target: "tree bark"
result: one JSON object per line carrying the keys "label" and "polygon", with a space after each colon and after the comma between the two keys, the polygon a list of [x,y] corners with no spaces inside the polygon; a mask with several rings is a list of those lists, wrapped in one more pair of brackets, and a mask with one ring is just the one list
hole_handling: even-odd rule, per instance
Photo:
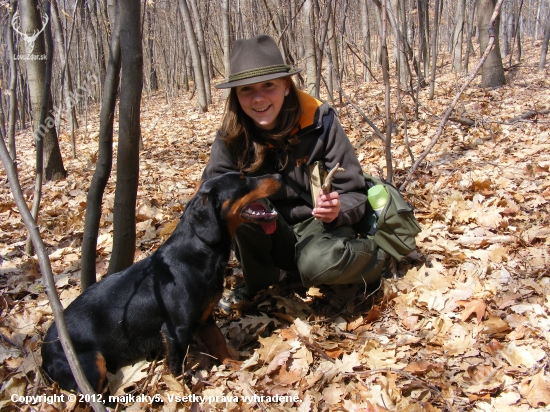
{"label": "tree bark", "polygon": [[[120,44],[120,19],[117,15],[112,31],[112,36],[110,44],[110,56],[104,81],[104,88],[100,114],[100,125],[98,147],[98,157],[95,171],[88,191],[85,221],[81,254],[81,287],[82,291],[86,290],[89,286],[96,282],[96,248],[101,216],[101,208],[103,195],[112,169],[113,147],[113,134],[114,114],[120,78],[121,55]],[[109,0],[116,4],[117,0]]]}
{"label": "tree bark", "polygon": [[123,3],[119,1],[120,27],[121,76],[119,120],[119,134],[117,164],[117,176],[113,218],[113,249],[108,271],[108,275],[122,270],[133,264],[135,252],[136,229],[135,212],[139,179],[140,110],[140,106],[143,83],[143,64],[142,33],[139,25],[134,23],[140,20],[140,0],[127,0]]}
{"label": "tree bark", "polygon": [[[494,22],[493,29],[495,34],[494,41],[494,46],[481,70],[482,76],[481,87],[498,87],[506,84],[506,80],[503,67],[499,43],[500,14]],[[489,32],[488,27],[496,4],[496,0],[478,0],[478,6],[477,4],[478,15],[479,39],[481,50],[486,49],[489,39]]]}

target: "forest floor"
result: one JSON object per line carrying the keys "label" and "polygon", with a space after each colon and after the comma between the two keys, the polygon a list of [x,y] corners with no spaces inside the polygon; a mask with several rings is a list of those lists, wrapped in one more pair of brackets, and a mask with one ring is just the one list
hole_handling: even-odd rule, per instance
{"label": "forest floor", "polygon": [[[400,266],[400,278],[385,280],[385,296],[368,311],[355,313],[350,301],[358,287],[274,287],[254,310],[231,317],[216,318],[233,351],[244,363],[237,373],[214,364],[199,341],[190,350],[183,379],[165,373],[162,359],[138,362],[110,376],[110,394],[119,396],[117,410],[138,411],[215,410],[382,411],[510,411],[545,410],[550,403],[550,178],[550,114],[518,119],[525,112],[550,110],[550,78],[548,69],[540,74],[536,69],[541,47],[527,48],[521,63],[506,72],[508,85],[492,90],[480,89],[478,76],[461,99],[453,117],[474,120],[472,127],[449,121],[442,137],[406,189],[405,196],[415,207],[422,229],[414,259]],[[144,145],[140,162],[136,261],[150,254],[170,235],[198,182],[223,111],[223,93],[216,91],[209,113],[199,115],[188,95],[167,101],[163,93],[143,94],[141,120]],[[39,367],[41,339],[53,319],[36,258],[24,254],[26,232],[2,169],[0,173],[0,379],[0,410],[86,410],[82,404],[51,402],[52,398],[25,400],[21,396],[59,394],[42,380]],[[62,181],[44,183],[39,226],[49,252],[60,299],[65,306],[79,294],[80,249],[88,190],[97,157],[98,105],[89,112],[86,130],[82,118],[77,140],[77,158],[72,159],[69,137],[65,131],[60,136],[68,177]],[[465,79],[450,72],[447,58],[437,81],[435,100],[427,100],[428,88],[421,89],[418,121],[408,98],[403,103],[408,119],[407,130],[412,152],[417,158],[433,138],[442,116]],[[385,165],[382,143],[351,106],[338,106],[339,116],[365,171],[378,175]],[[382,130],[384,122],[383,87],[382,83],[346,84],[347,93]],[[105,192],[97,255],[97,273],[103,276],[111,255],[115,174]],[[30,204],[34,181],[34,150],[29,130],[17,135],[20,182]],[[397,125],[393,148],[399,186],[412,163],[405,145],[402,111],[395,109]],[[239,279],[240,269],[234,260],[230,262],[228,287]]]}

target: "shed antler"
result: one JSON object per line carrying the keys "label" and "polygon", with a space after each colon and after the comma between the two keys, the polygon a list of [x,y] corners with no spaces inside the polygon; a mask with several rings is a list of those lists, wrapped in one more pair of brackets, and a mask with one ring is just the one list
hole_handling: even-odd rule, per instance
{"label": "shed antler", "polygon": [[324,194],[326,194],[330,193],[334,174],[338,172],[343,172],[346,170],[343,168],[341,168],[339,163],[337,163],[335,167],[329,171],[322,186],[322,190]]}

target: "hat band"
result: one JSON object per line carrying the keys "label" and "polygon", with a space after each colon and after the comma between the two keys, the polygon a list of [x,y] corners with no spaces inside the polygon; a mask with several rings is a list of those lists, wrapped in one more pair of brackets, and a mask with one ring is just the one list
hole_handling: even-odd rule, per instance
{"label": "hat band", "polygon": [[282,64],[283,65],[275,65],[242,71],[234,74],[229,75],[229,82],[232,82],[259,76],[278,73],[285,72],[289,72],[291,68],[290,66]]}

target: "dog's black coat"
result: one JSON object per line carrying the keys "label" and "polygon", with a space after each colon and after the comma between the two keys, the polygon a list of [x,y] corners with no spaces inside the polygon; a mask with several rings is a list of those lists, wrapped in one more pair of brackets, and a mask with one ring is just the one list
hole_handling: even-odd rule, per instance
{"label": "dog's black coat", "polygon": [[[107,370],[114,370],[120,365],[165,349],[167,368],[176,376],[181,374],[183,361],[193,333],[197,332],[212,354],[222,362],[231,362],[224,339],[213,318],[212,312],[222,293],[225,267],[229,259],[232,237],[237,226],[244,221],[270,221],[277,215],[264,209],[259,213],[243,213],[246,206],[259,199],[270,196],[279,189],[281,176],[272,175],[255,178],[235,173],[228,173],[204,182],[189,203],[175,231],[152,255],[124,270],[109,276],[91,286],[64,310],[66,323],[79,360],[90,383],[99,391],[103,387]],[[52,324],[45,337],[42,349],[42,365],[47,374],[64,389],[76,390],[77,386],[59,341],[56,325]]]}

